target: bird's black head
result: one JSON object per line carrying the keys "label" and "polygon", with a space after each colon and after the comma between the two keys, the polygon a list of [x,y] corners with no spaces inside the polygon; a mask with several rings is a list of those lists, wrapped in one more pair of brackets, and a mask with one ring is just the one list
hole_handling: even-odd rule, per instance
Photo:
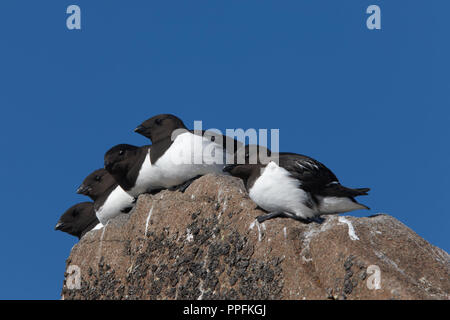
{"label": "bird's black head", "polygon": [[68,209],[60,218],[58,222],[55,227],[55,230],[59,230],[80,238],[85,232],[89,231],[88,228],[92,228],[99,222],[96,216],[94,211],[93,202],[83,202],[75,205]]}
{"label": "bird's black head", "polygon": [[149,119],[145,121],[134,130],[136,132],[150,139],[154,143],[159,141],[163,139],[170,138],[173,132],[177,129],[187,129],[182,121],[182,120],[175,116],[170,114],[160,114]]}
{"label": "bird's black head", "polygon": [[103,194],[109,189],[113,186],[117,184],[115,180],[104,168],[96,170],[86,177],[80,187],[78,188],[77,193],[85,195],[89,197],[94,201]]}
{"label": "bird's black head", "polygon": [[120,144],[113,147],[106,152],[104,158],[104,165],[106,170],[112,175],[118,174],[127,170],[130,164],[130,159],[136,155],[136,151],[140,148],[132,145],[124,144]]}
{"label": "bird's black head", "polygon": [[249,178],[252,176],[256,175],[259,171],[261,167],[261,165],[255,164],[232,164],[230,165],[226,165],[223,169],[224,172],[228,172],[231,175],[243,179],[245,184],[246,184]]}
{"label": "bird's black head", "polygon": [[268,148],[262,146],[254,145],[247,145],[239,149],[235,153],[234,164],[226,165],[223,169],[224,172],[227,172],[231,175],[242,179],[246,185],[248,181],[254,179],[258,176],[261,169],[264,165],[268,163],[267,159],[271,157],[272,153]]}

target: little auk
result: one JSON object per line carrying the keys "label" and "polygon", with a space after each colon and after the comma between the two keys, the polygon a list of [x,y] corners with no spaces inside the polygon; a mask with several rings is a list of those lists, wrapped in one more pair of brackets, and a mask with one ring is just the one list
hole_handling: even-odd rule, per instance
{"label": "little auk", "polygon": [[55,230],[59,230],[67,233],[71,235],[75,236],[80,239],[88,232],[96,227],[99,223],[94,211],[94,206],[93,202],[83,202],[75,205],[68,209],[60,218],[55,227]]}
{"label": "little auk", "polygon": [[106,170],[104,168],[96,170],[86,177],[80,187],[78,188],[77,193],[89,196],[94,202],[94,211],[99,221],[104,225],[111,219],[122,213],[129,213],[134,206],[134,198],[122,189],[111,174]]}
{"label": "little auk", "polygon": [[152,142],[149,159],[153,168],[152,172],[161,181],[160,185],[168,186],[172,187],[178,184],[182,191],[194,180],[200,176],[210,173],[223,173],[223,169],[226,163],[227,157],[232,158],[237,147],[242,144],[238,141],[211,131],[206,131],[202,130],[198,132],[188,130],[182,120],[175,116],[170,114],[160,114],[145,121],[134,130],[136,132],[150,139]]}
{"label": "little auk", "polygon": [[[336,214],[362,209],[369,209],[368,207],[357,202],[354,197],[368,194],[369,188],[363,188],[353,189],[342,186],[333,172],[317,160],[304,155],[284,152],[272,155],[267,148],[267,154],[277,160],[264,164],[259,161],[260,147],[256,148],[258,153],[249,152],[249,146],[245,147],[245,164],[232,164],[225,167],[224,171],[243,180],[251,198],[257,205],[269,213],[257,217],[258,222],[262,223],[266,220],[277,217],[287,217],[306,222],[317,221],[321,215]],[[250,160],[257,158],[251,163]]]}

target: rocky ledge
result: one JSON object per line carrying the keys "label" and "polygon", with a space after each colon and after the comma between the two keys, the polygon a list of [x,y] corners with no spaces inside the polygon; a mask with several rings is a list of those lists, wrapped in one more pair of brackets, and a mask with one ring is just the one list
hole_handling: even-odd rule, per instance
{"label": "rocky ledge", "polygon": [[361,218],[345,216],[327,216],[322,223],[305,224],[289,219],[272,219],[260,225],[254,218],[262,213],[250,199],[241,180],[229,176],[207,175],[197,180],[183,193],[165,190],[155,195],[141,194],[134,210],[111,221],[102,229],[89,232],[74,246],[66,263],[66,271],[62,294],[62,299],[450,299],[450,257],[446,252],[430,244],[395,218],[382,214]]}

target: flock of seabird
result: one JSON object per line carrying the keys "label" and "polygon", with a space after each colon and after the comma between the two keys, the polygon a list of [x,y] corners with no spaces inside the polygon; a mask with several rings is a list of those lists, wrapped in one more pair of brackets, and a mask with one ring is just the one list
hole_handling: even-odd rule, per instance
{"label": "flock of seabird", "polygon": [[[335,214],[369,208],[355,200],[355,196],[366,195],[370,188],[353,189],[342,186],[333,172],[320,162],[304,155],[284,152],[274,153],[262,146],[248,145],[239,148],[240,143],[233,139],[218,139],[204,131],[199,132],[188,130],[181,119],[171,114],[160,114],[149,119],[137,127],[134,131],[150,139],[152,144],[139,147],[126,144],[116,145],[106,152],[104,158],[104,168],[96,170],[87,176],[76,192],[87,196],[94,202],[82,202],[71,207],[62,215],[54,228],[80,238],[90,230],[102,228],[111,219],[122,213],[130,213],[139,195],[143,193],[156,193],[164,189],[182,192],[198,177],[210,173],[231,175],[242,179],[250,197],[265,213],[255,218],[261,223],[266,220],[278,217],[286,217],[305,222],[318,221],[321,215]],[[232,159],[232,163],[227,165],[227,159]],[[232,148],[226,147],[231,140]]]}

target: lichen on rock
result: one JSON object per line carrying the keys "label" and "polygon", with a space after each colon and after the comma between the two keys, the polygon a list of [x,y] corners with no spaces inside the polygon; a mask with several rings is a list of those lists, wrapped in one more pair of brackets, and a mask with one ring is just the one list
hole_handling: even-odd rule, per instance
{"label": "lichen on rock", "polygon": [[[305,224],[289,219],[278,218],[257,225],[254,218],[262,213],[249,198],[240,179],[222,175],[207,175],[196,180],[184,193],[166,190],[155,195],[145,194],[139,196],[135,209],[112,220],[102,229],[88,232],[73,249],[65,266],[75,265],[80,268],[81,289],[68,288],[68,274],[62,289],[62,299],[448,299],[450,290],[450,258],[446,252],[431,245],[393,217],[384,214],[365,218],[327,216],[322,223]],[[374,274],[368,274],[368,266],[377,266],[380,271],[380,289],[370,289],[367,283],[373,280]]]}

